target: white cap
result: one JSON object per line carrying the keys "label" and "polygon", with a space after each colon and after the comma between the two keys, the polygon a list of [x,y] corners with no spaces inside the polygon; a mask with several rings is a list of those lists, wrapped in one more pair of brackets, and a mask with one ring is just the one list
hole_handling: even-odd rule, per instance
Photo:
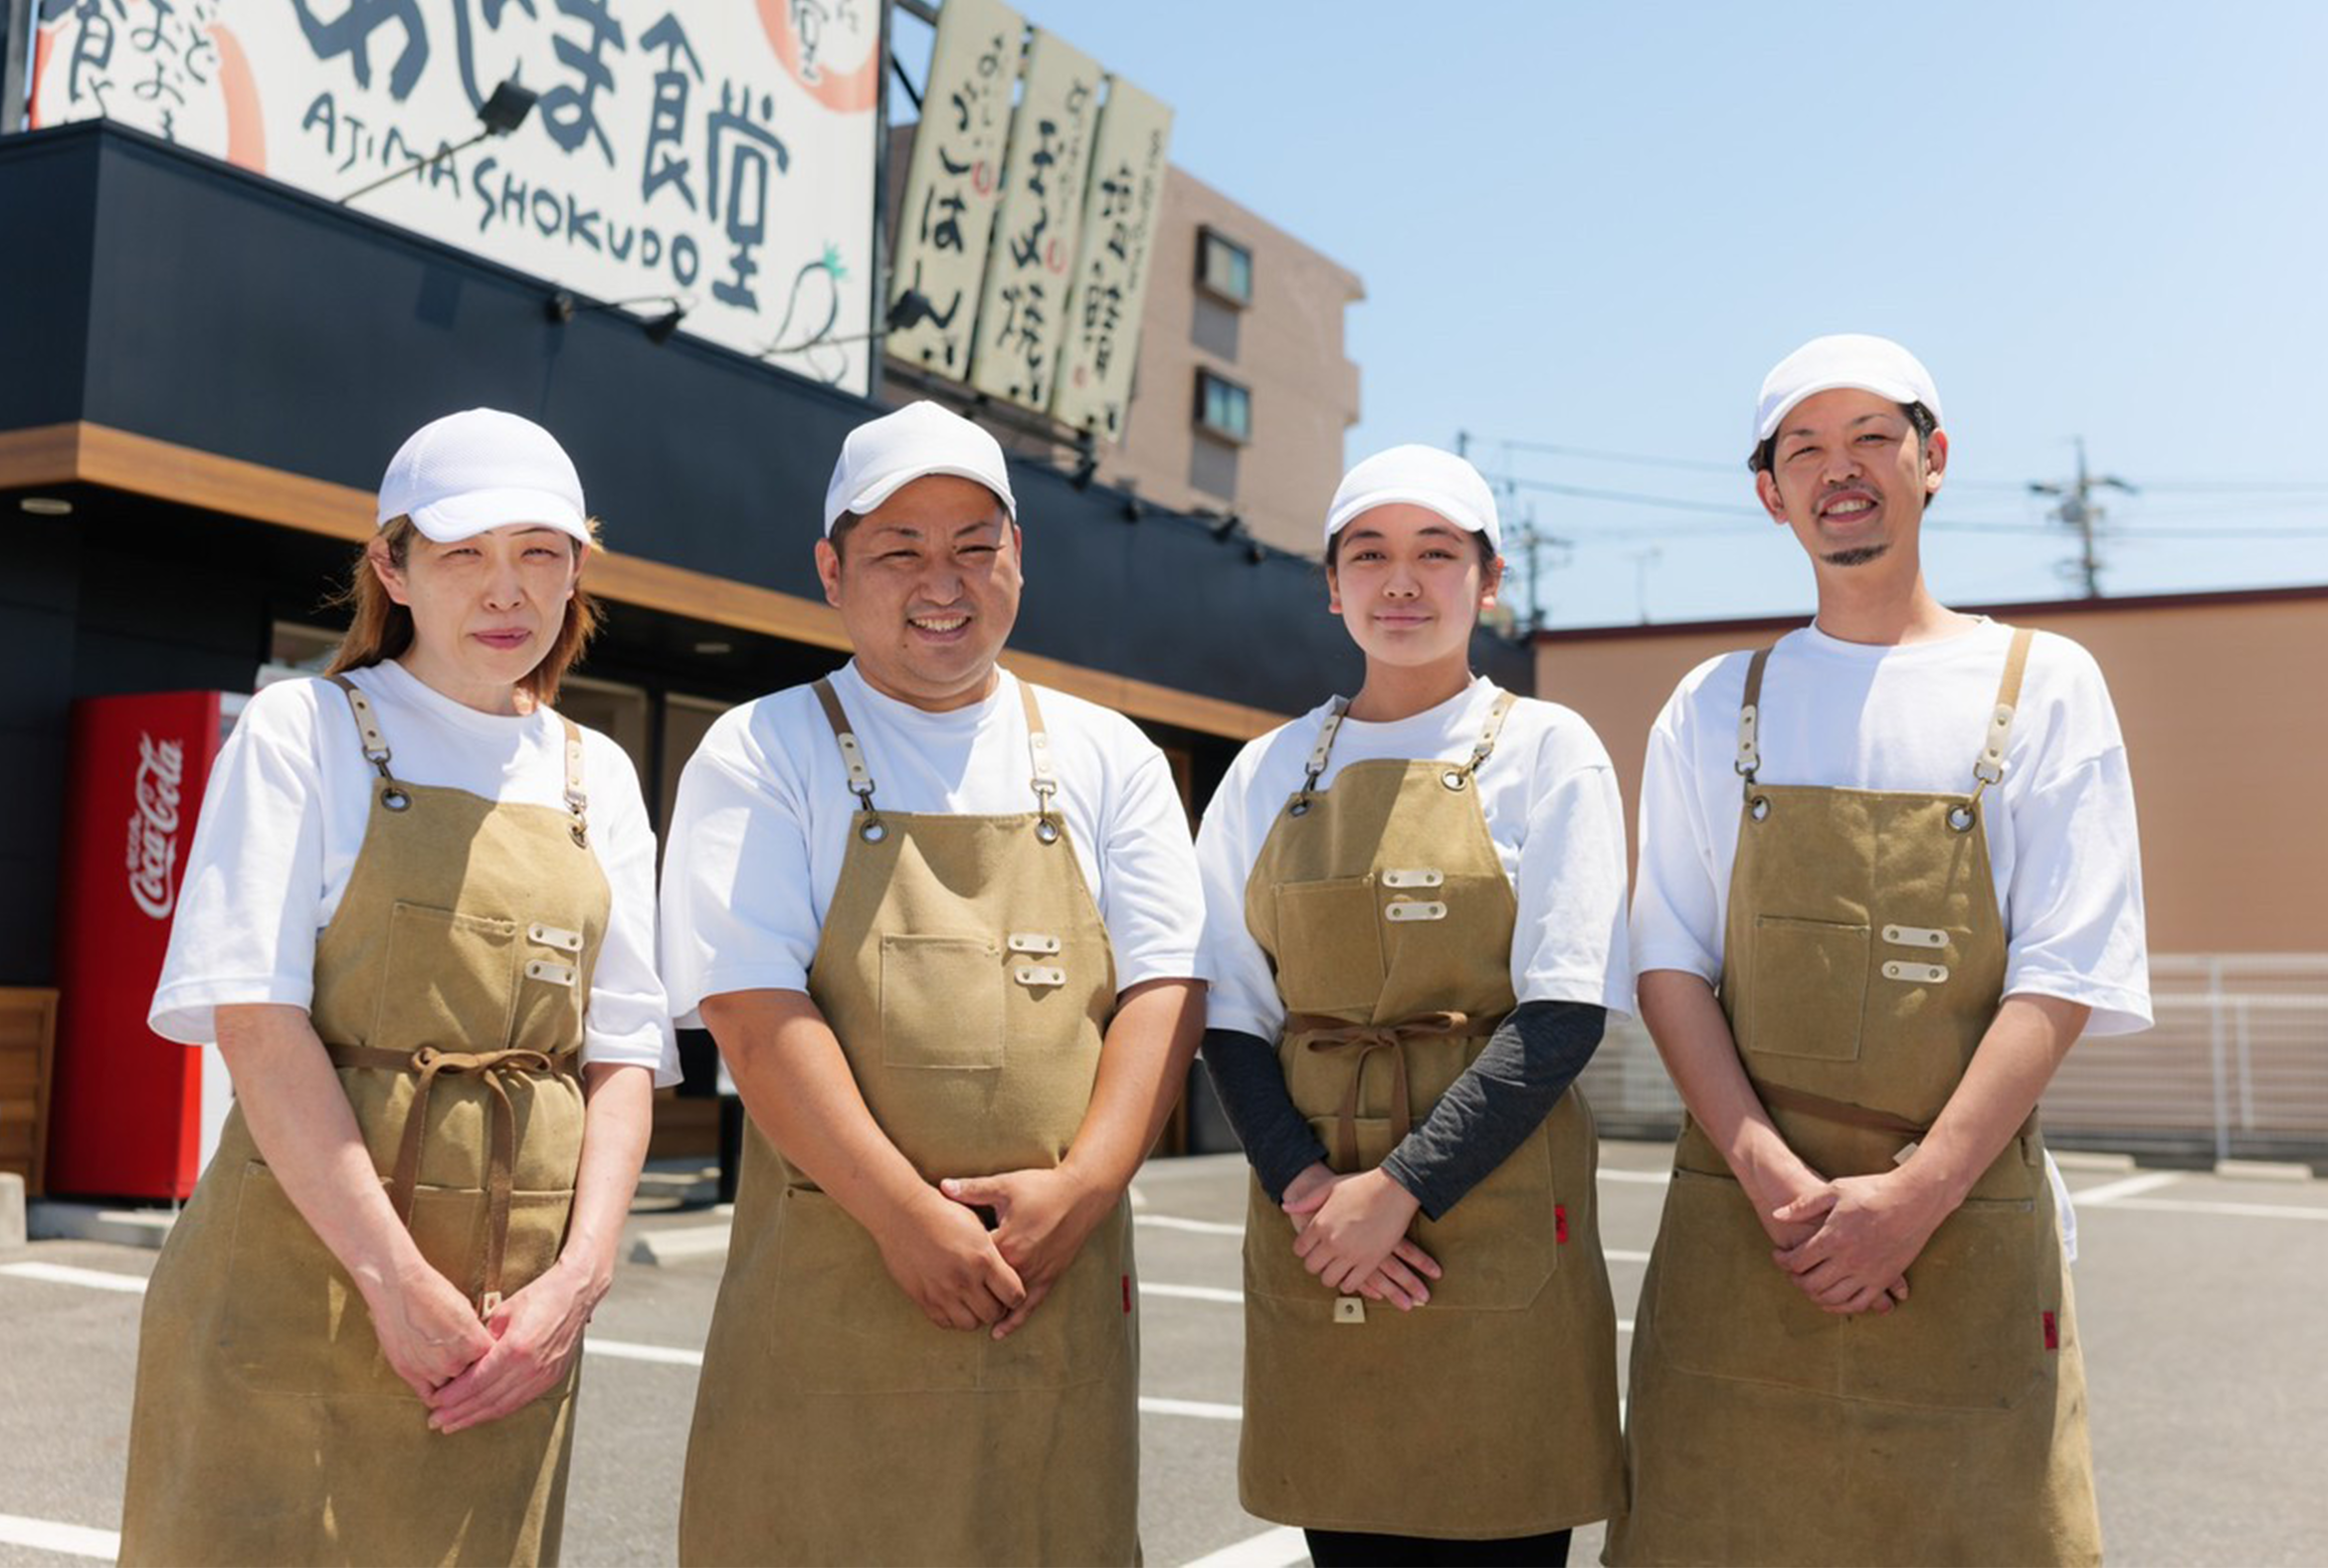
{"label": "white cap", "polygon": [[973,480],[992,490],[1014,522],[1017,510],[1001,446],[987,430],[925,399],[857,427],[848,434],[830,481],[825,503],[824,532],[829,536],[843,514],[868,514],[911,481],[936,474]]}
{"label": "white cap", "polygon": [[1478,471],[1461,457],[1426,445],[1412,444],[1391,448],[1363,460],[1345,475],[1331,501],[1324,529],[1328,542],[1355,517],[1376,506],[1404,502],[1427,507],[1463,530],[1485,535],[1492,550],[1500,555],[1500,523],[1492,490]]}
{"label": "white cap", "polygon": [[1758,448],[1773,436],[1786,414],[1806,399],[1821,392],[1846,388],[1866,391],[1901,404],[1922,403],[1939,423],[1943,415],[1932,376],[1906,348],[1886,338],[1864,334],[1833,334],[1814,338],[1785,357],[1766,376],[1759,399],[1753,445]]}
{"label": "white cap", "polygon": [[591,542],[581,485],[573,463],[554,437],[534,422],[498,410],[478,408],[437,419],[410,436],[388,465],[378,495],[377,519],[380,525],[404,514],[432,541],[448,545],[509,523],[549,524],[586,544]]}

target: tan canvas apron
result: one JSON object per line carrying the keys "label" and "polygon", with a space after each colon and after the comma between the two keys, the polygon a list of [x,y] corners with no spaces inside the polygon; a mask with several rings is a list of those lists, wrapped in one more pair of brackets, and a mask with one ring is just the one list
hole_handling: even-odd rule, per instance
{"label": "tan canvas apron", "polygon": [[[1324,1287],[1294,1255],[1292,1223],[1254,1180],[1246,1234],[1246,1406],[1240,1468],[1242,1503],[1257,1516],[1305,1527],[1466,1539],[1535,1535],[1608,1516],[1623,1500],[1614,1314],[1597,1225],[1597,1140],[1590,1108],[1573,1087],[1518,1149],[1437,1223],[1418,1216],[1410,1234],[1446,1271],[1427,1303],[1410,1313]],[[1515,1000],[1509,976],[1517,902],[1488,832],[1473,778],[1491,753],[1512,698],[1501,692],[1468,761],[1356,761],[1319,790],[1344,703],[1323,724],[1303,782],[1276,817],[1246,886],[1246,921],[1270,960],[1289,1017],[1278,1049],[1289,1091],[1343,1172],[1374,1168],[1476,1057]]]}
{"label": "tan canvas apron", "polygon": [[[1709,1138],[1686,1122],[1639,1309],[1629,1393],[1633,1511],[1611,1536],[1611,1563],[2011,1564],[2098,1562],[2083,1373],[2040,1135],[2033,1115],[1907,1271],[1911,1296],[1885,1316],[1824,1313],[1772,1263],[1769,1239]],[[1881,1172],[1944,1108],[1999,1008],[2008,955],[1984,828],[1984,792],[2000,780],[2031,634],[2016,633],[1969,795],[1759,784],[1758,708],[1766,650],[1752,661],[1741,718],[1742,818],[1728,905],[1721,997],[1744,1067],[1783,1136],[1816,1170],[1833,1177]]]}
{"label": "tan canvas apron", "polygon": [[[730,1250],[708,1343],[687,1456],[679,1555],[684,1564],[1125,1564],[1138,1559],[1135,1285],[1128,1205],[1118,1204],[1029,1320],[1008,1339],[933,1325],[888,1274],[873,1236],[751,1127],[748,1131]],[[1023,683],[1037,811],[1001,817],[884,812],[836,694],[817,684],[860,804],[808,983],[880,1129],[927,1180],[1058,1166],[1086,1114],[1116,988],[1108,938],[1054,801],[1058,788],[1033,690]]]}
{"label": "tan canvas apron", "polygon": [[[256,1148],[239,1107],[156,1265],[144,1305],[122,1537],[124,1564],[419,1564],[555,1562],[561,1530],[575,1378],[499,1421],[450,1436],[427,1430],[428,1409],[386,1365],[358,1289],[292,1206]],[[396,781],[388,745],[363,694],[342,681],[367,759],[379,770],[363,843],[338,909],[316,943],[311,1021],[330,1053],[374,1161],[424,1257],[484,1309],[549,1268],[563,1241],[582,1141],[583,1099],[575,1075],[590,977],[608,913],[609,889],[587,839],[579,731],[567,722],[567,809],[491,802],[464,791]]]}

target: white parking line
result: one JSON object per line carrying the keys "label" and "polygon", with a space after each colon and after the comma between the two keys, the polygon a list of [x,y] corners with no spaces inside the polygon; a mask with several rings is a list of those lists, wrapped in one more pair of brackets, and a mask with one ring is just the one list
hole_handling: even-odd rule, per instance
{"label": "white parking line", "polygon": [[600,1338],[592,1334],[584,1339],[585,1352],[611,1358],[670,1365],[681,1365],[700,1368],[703,1360],[702,1351]]}
{"label": "white parking line", "polygon": [[2070,1196],[2073,1207],[2080,1208],[2112,1204],[2123,1199],[2157,1190],[2180,1181],[2184,1173],[2177,1171],[2154,1171],[2129,1176],[2082,1190],[2072,1190]]}
{"label": "white parking line", "polygon": [[0,1265],[0,1274],[16,1276],[130,1293],[143,1293],[147,1285],[143,1276],[34,1261]]}
{"label": "white parking line", "polygon": [[1203,1419],[1242,1422],[1242,1408],[1234,1405],[1161,1398],[1141,1397],[1138,1403],[1142,1414],[1171,1415]]}
{"label": "white parking line", "polygon": [[1670,1181],[1670,1169],[1640,1171],[1608,1167],[1601,1167],[1596,1173],[1601,1180],[1631,1183],[1665,1185]]}
{"label": "white parking line", "polygon": [[68,1555],[112,1561],[119,1557],[119,1534],[113,1531],[0,1513],[0,1542]]}
{"label": "white parking line", "polygon": [[2310,1221],[2328,1221],[2328,1208],[2299,1206],[2143,1198],[2130,1198],[2117,1201],[2107,1206],[2113,1209],[2171,1213],[2287,1219]]}
{"label": "white parking line", "polygon": [[1134,1217],[1134,1224],[1138,1226],[1200,1234],[1243,1237],[1245,1230],[1242,1223],[1235,1224],[1189,1219],[1174,1216],[1137,1213]]}
{"label": "white parking line", "polygon": [[1138,1288],[1140,1294],[1234,1304],[1241,1304],[1245,1296],[1241,1290],[1204,1286],[1158,1283],[1143,1281]]}
{"label": "white parking line", "polygon": [[1184,1568],[1289,1568],[1306,1560],[1308,1554],[1306,1541],[1301,1529],[1280,1526],[1232,1544],[1189,1563]]}

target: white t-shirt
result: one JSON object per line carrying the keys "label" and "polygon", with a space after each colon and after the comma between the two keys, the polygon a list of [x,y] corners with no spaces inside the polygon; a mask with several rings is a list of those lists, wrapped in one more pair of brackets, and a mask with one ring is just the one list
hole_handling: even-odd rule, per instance
{"label": "white t-shirt", "polygon": [[[194,1045],[216,1040],[215,1007],[245,1004],[311,1005],[315,940],[337,909],[364,840],[377,773],[365,758],[345,693],[320,679],[272,685],[251,698],[214,766],[189,854],[164,967],[149,1015],[149,1026],[166,1038]],[[655,956],[654,841],[635,770],[611,738],[584,728],[584,776],[591,844],[610,885],[610,914],[585,1011],[583,1062],[644,1065],[656,1072],[658,1085],[679,1081],[679,1063]],[[463,706],[391,662],[349,673],[348,679],[370,698],[400,781],[454,788],[496,801],[564,808],[565,733],[553,712],[498,716]]]}
{"label": "white t-shirt", "polygon": [[[1476,798],[1519,906],[1509,972],[1517,1001],[1578,1001],[1626,1014],[1633,1004],[1625,913],[1626,848],[1621,799],[1610,759],[1594,731],[1578,713],[1554,703],[1521,697],[1511,705],[1493,753],[1475,776]],[[1245,890],[1265,839],[1303,777],[1330,702],[1250,742],[1236,758],[1206,812],[1197,844],[1207,905],[1205,953],[1213,974],[1207,1025],[1275,1040],[1285,1012],[1267,956],[1246,925]],[[1417,715],[1386,723],[1344,718],[1319,784],[1326,789],[1351,762],[1386,759],[1467,760],[1482,730],[1497,687],[1478,677],[1464,691]]]}
{"label": "white t-shirt", "polygon": [[[663,882],[665,971],[680,1025],[697,1028],[704,997],[759,988],[804,992],[858,808],[833,730],[811,686],[801,685],[732,709],[715,722],[681,775]],[[1185,814],[1163,753],[1123,715],[1065,693],[1037,688],[1068,837],[1108,934],[1119,991],[1162,978],[1205,978],[1198,955],[1202,905]],[[831,678],[874,782],[876,807],[901,814],[1008,815],[1035,811],[1027,722],[1016,678],[1004,671],[994,693],[976,704],[943,712],[926,711],[872,690],[851,663]]]}
{"label": "white t-shirt", "polygon": [[[2079,645],[2042,631],[2035,638],[2010,738],[2003,782],[1987,790],[1984,824],[2009,950],[2004,992],[2047,995],[2091,1007],[2087,1035],[2136,1033],[2152,1022],[2133,792],[2118,721],[2099,668]],[[1960,794],[1971,789],[2012,635],[2007,625],[1987,622],[1941,641],[1889,648],[1842,642],[1811,626],[1780,639],[1765,670],[1759,712],[1760,783]],[[1743,788],[1734,764],[1749,652],[1708,660],[1683,680],[1651,728],[1643,780],[1632,939],[1637,970],[1674,969],[1718,981]]]}

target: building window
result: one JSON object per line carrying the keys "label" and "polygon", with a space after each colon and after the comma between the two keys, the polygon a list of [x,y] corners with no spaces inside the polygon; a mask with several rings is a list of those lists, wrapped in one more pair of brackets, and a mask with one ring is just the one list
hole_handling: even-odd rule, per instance
{"label": "building window", "polygon": [[1240,444],[1251,440],[1251,394],[1247,388],[1200,368],[1197,374],[1195,419],[1199,427],[1206,432]]}
{"label": "building window", "polygon": [[1251,252],[1209,229],[1201,229],[1198,280],[1201,287],[1224,299],[1241,306],[1252,302],[1252,257]]}

